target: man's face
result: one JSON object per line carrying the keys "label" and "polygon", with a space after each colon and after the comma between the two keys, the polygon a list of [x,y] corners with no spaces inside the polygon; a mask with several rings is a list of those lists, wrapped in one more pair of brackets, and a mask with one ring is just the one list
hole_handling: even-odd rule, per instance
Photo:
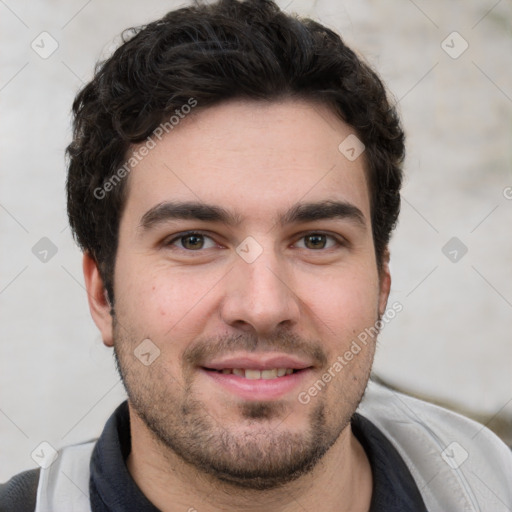
{"label": "man's face", "polygon": [[[129,177],[127,201],[120,225],[114,284],[116,302],[113,341],[133,414],[139,416],[157,441],[188,462],[224,480],[246,487],[268,488],[293,479],[311,468],[344,432],[365,390],[375,347],[370,342],[341,369],[332,365],[347,352],[359,333],[374,325],[385,306],[390,285],[386,266],[379,279],[372,240],[369,197],[362,156],[350,162],[337,147],[353,131],[324,106],[291,100],[279,103],[233,101],[196,112],[183,120],[136,166]],[[298,399],[330,370],[331,377],[309,401]],[[141,359],[139,345],[147,339]]]}

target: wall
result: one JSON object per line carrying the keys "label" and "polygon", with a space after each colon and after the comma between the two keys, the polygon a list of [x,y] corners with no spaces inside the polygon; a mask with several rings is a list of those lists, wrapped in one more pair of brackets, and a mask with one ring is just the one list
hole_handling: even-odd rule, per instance
{"label": "wall", "polygon": [[[510,227],[512,222],[512,76],[511,3],[490,1],[318,1],[285,0],[280,6],[317,18],[339,32],[377,68],[395,97],[409,138],[401,219],[392,243],[393,290],[390,302],[399,301],[404,309],[382,332],[375,368],[377,374],[392,384],[480,414],[483,421],[512,418],[512,240]],[[70,105],[79,87],[90,78],[95,60],[112,49],[113,38],[123,29],[163,15],[162,2],[59,0],[35,2],[8,0],[0,3],[0,32],[2,39],[0,90],[1,113],[0,122],[0,229],[2,240],[0,271],[0,481],[25,468],[36,466],[29,454],[43,440],[57,446],[97,436],[107,417],[124,396],[109,350],[105,349],[89,316],[81,271],[80,253],[74,245],[67,224],[64,193],[65,170],[63,151],[70,139]],[[183,3],[165,2],[168,9]]]}

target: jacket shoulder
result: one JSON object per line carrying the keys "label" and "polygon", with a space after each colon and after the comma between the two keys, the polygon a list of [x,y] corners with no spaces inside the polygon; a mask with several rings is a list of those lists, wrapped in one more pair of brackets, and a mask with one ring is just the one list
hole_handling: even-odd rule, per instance
{"label": "jacket shoulder", "polygon": [[473,511],[488,510],[499,511],[512,510],[512,452],[498,437],[482,425],[451,411],[391,390],[371,381],[358,411],[378,427],[396,448],[409,468],[420,489],[429,511],[462,510]]}
{"label": "jacket shoulder", "polygon": [[25,471],[14,476],[8,481],[0,485],[0,512],[34,512],[36,504],[36,496],[40,473],[40,468]]}

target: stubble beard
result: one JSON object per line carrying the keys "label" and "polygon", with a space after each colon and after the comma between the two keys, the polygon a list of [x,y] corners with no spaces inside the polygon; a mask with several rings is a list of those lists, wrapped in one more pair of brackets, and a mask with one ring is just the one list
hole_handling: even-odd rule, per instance
{"label": "stubble beard", "polygon": [[[163,448],[162,452],[176,455],[202,473],[236,488],[259,490],[268,490],[280,487],[299,478],[312,470],[336,441],[347,426],[363,395],[367,380],[362,388],[335,417],[327,408],[326,393],[317,396],[308,416],[308,428],[300,433],[287,431],[279,428],[279,420],[284,421],[287,415],[287,405],[281,402],[246,402],[236,406],[244,428],[230,429],[228,424],[221,423],[208,413],[207,405],[199,399],[192,389],[191,382],[186,382],[185,387],[180,386],[168,373],[158,359],[149,367],[143,366],[133,355],[134,341],[121,336],[119,329],[115,329],[114,353],[118,370],[127,392],[130,405],[145,425],[155,441]],[[144,371],[154,372],[150,380]],[[270,428],[271,420],[278,427]],[[345,397],[340,397],[340,402],[345,402]]]}

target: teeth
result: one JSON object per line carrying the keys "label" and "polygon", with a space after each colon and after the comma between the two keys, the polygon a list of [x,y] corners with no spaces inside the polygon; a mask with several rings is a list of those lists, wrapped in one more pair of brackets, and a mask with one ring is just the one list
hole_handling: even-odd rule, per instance
{"label": "teeth", "polygon": [[222,369],[220,372],[223,374],[233,374],[239,376],[244,377],[250,380],[255,380],[259,379],[268,380],[283,376],[292,374],[294,370],[290,368],[278,368],[263,370],[246,369],[238,368],[232,369]]}
{"label": "teeth", "polygon": [[273,379],[277,377],[277,369],[273,369],[269,370],[265,370],[261,371],[261,379],[265,379],[265,380],[269,379]]}

